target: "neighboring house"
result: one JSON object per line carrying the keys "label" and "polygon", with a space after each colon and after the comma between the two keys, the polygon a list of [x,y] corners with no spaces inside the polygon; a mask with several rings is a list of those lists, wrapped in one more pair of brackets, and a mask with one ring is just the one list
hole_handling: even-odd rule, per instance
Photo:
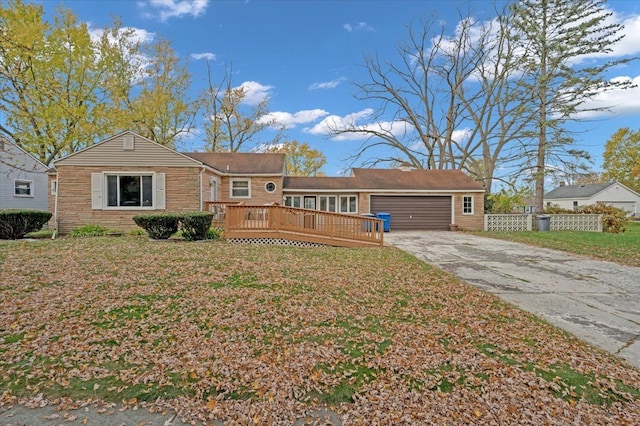
{"label": "neighboring house", "polygon": [[566,186],[562,184],[557,188],[545,194],[544,199],[545,206],[557,205],[561,208],[570,209],[575,209],[581,206],[602,203],[625,210],[631,215],[636,218],[640,218],[640,194],[617,182],[610,182],[606,183],[577,185]]}
{"label": "neighboring house", "polygon": [[100,224],[110,229],[125,230],[137,227],[131,218],[136,214],[166,211],[205,211],[208,201],[214,201],[252,205],[277,204],[350,214],[391,213],[391,230],[410,229],[447,229],[452,222],[464,228],[481,229],[483,225],[484,188],[460,171],[355,169],[350,177],[285,177],[285,155],[268,153],[179,153],[131,132],[124,132],[54,162],[50,175],[52,193],[49,200],[54,209],[54,222],[62,235],[83,224]]}
{"label": "neighboring house", "polygon": [[15,209],[48,210],[48,199],[47,167],[30,154],[25,151],[16,144],[5,137],[0,136],[0,209]]}

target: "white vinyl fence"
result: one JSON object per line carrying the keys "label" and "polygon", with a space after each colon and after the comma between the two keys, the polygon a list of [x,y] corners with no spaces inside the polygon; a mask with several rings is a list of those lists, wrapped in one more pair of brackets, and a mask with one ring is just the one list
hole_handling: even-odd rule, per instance
{"label": "white vinyl fence", "polygon": [[[536,224],[536,215],[530,214],[485,214],[484,219],[484,231],[508,232],[521,231],[532,231],[537,229]],[[550,231],[557,231],[566,230],[577,231],[581,231],[602,232],[602,219],[603,215],[599,214],[552,214],[548,215],[543,215],[550,217]]]}

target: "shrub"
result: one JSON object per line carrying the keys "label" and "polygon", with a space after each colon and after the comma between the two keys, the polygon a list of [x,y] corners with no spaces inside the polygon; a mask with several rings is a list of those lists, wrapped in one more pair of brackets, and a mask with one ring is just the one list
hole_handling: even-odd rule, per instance
{"label": "shrub", "polygon": [[27,210],[0,210],[0,239],[19,239],[24,237],[27,233],[39,230],[47,223],[52,216],[52,213],[47,211]]}
{"label": "shrub", "polygon": [[148,233],[149,237],[153,239],[167,239],[172,235],[178,231],[178,227],[181,216],[173,213],[165,213],[163,214],[137,215],[133,217],[134,222]]}
{"label": "shrub", "polygon": [[628,214],[625,210],[621,209],[601,203],[590,205],[582,206],[577,209],[577,213],[586,214],[603,214],[603,232],[619,234],[625,232],[625,225],[628,220]]}
{"label": "shrub", "polygon": [[186,241],[191,241],[202,240],[207,239],[207,235],[213,219],[213,213],[207,212],[195,212],[191,213],[185,213],[180,220],[180,227],[182,231],[182,235]]}
{"label": "shrub", "polygon": [[621,209],[601,203],[589,205],[579,207],[575,210],[563,209],[556,205],[545,208],[545,213],[550,214],[603,214],[603,232],[610,233],[624,233],[625,229],[624,225],[628,220],[628,214],[625,210]]}
{"label": "shrub", "polygon": [[88,225],[83,225],[72,230],[69,235],[75,238],[85,237],[104,236],[107,234],[107,229],[102,226],[93,224],[86,224]]}
{"label": "shrub", "polygon": [[221,232],[222,231],[213,228],[209,228],[206,235],[206,239],[211,240],[216,240],[220,238]]}

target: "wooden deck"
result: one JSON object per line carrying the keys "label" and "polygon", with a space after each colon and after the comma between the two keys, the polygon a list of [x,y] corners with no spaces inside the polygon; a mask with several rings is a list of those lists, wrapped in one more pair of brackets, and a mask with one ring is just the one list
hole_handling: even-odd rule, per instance
{"label": "wooden deck", "polygon": [[224,222],[225,238],[232,239],[272,238],[348,247],[379,246],[383,245],[383,221],[373,217],[343,214],[273,205],[252,206],[239,204],[207,202],[207,210],[214,212],[214,225]]}

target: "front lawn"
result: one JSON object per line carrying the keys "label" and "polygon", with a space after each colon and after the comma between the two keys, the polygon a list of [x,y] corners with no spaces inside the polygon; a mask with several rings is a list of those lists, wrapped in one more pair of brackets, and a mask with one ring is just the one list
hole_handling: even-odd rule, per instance
{"label": "front lawn", "polygon": [[601,233],[593,232],[560,231],[538,232],[476,232],[477,235],[523,243],[580,254],[599,259],[627,265],[640,267],[640,222],[628,222],[625,226],[626,232],[622,234]]}
{"label": "front lawn", "polygon": [[27,403],[41,394],[69,408],[75,400],[103,400],[131,407],[174,408],[187,421],[211,423],[214,418],[233,424],[289,424],[319,406],[330,406],[341,414],[343,424],[634,424],[640,416],[640,371],[599,350],[586,345],[559,330],[393,248],[351,249],[231,245],[223,242],[154,242],[131,237],[0,242],[0,404]]}

